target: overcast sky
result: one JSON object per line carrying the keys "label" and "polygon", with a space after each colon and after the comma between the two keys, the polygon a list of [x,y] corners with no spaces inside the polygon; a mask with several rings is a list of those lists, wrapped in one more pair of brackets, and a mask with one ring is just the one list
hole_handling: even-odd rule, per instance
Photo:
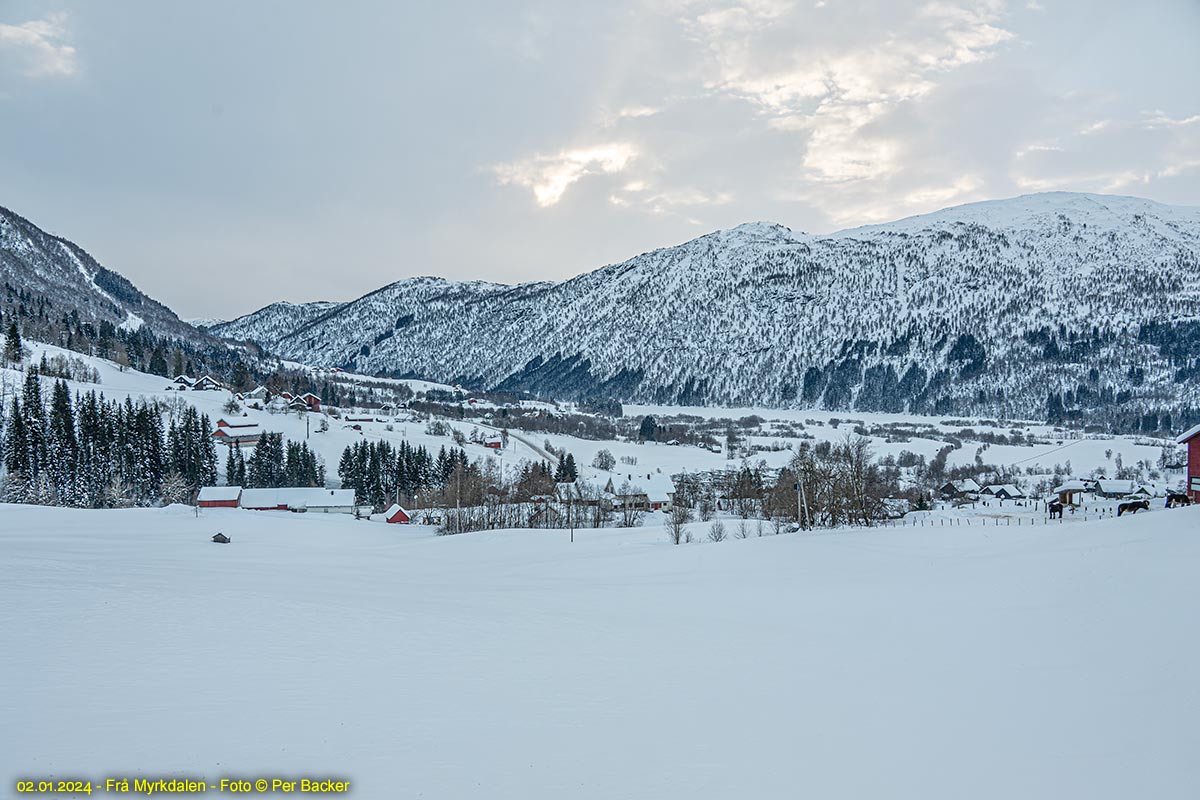
{"label": "overcast sky", "polygon": [[1133,194],[1171,203],[1200,205],[1200,1],[1123,2],[840,2],[836,0],[620,0],[567,2],[26,2],[6,0],[0,6],[0,203],[78,244],[185,317],[234,317],[275,300],[351,299],[402,277],[427,274],[508,282],[562,278],[745,221],[770,220],[804,231],[822,232],[919,213],[963,202],[1055,189]]}

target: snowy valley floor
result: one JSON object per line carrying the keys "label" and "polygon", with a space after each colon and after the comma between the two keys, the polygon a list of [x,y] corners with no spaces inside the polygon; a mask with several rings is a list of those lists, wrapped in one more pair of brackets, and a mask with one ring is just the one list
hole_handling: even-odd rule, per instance
{"label": "snowy valley floor", "polygon": [[[359,798],[1061,798],[1193,798],[1200,781],[1200,636],[1200,508],[1053,527],[938,527],[809,533],[672,547],[660,528],[581,530],[571,545],[565,531],[511,531],[453,536],[328,516],[183,509],[91,511],[0,506],[0,796],[9,796],[19,775],[103,778],[112,775],[345,776]],[[208,541],[218,529],[233,537],[225,547]]]}

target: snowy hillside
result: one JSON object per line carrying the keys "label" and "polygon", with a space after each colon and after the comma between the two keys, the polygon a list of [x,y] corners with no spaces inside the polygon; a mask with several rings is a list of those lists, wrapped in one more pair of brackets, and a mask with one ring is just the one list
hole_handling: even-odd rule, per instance
{"label": "snowy hillside", "polygon": [[[370,422],[359,425],[360,431],[336,419],[315,414],[277,413],[245,407],[234,416],[223,409],[232,396],[230,391],[176,391],[167,379],[121,366],[102,358],[82,356],[55,346],[31,342],[32,363],[36,363],[43,357],[78,358],[96,371],[99,382],[67,381],[72,393],[96,391],[111,399],[156,400],[165,403],[174,417],[182,405],[193,406],[213,423],[223,417],[259,424],[263,431],[281,433],[286,440],[306,443],[326,464],[328,485],[338,486],[337,466],[344,449],[363,440],[384,441],[394,445],[407,440],[413,447],[424,446],[436,454],[441,448],[454,446],[449,436],[433,436],[425,433],[425,425],[411,422]],[[11,398],[18,396],[24,376],[19,370],[0,367],[0,414],[11,408]],[[545,457],[540,451],[514,439],[507,451],[500,456],[512,465],[522,458],[535,462]],[[464,447],[471,459],[495,457],[493,453],[479,444],[469,443]],[[421,382],[402,382],[421,391],[435,387]],[[447,428],[460,427],[465,434],[472,425],[447,421]],[[225,447],[218,449],[219,465],[223,468],[227,452]],[[49,392],[52,380],[43,377],[44,391]],[[322,431],[320,426],[323,419],[329,424],[328,430]],[[357,381],[360,376],[348,375],[345,380]]]}
{"label": "snowy hillside", "polygon": [[236,340],[280,340],[290,332],[339,307],[338,303],[320,301],[297,304],[281,301],[261,309],[252,314],[229,321],[215,321],[211,324],[204,326],[213,334]]}
{"label": "snowy hillside", "polygon": [[50,234],[18,215],[0,206],[0,276],[6,288],[5,302],[11,309],[22,303],[29,307],[47,304],[54,320],[75,312],[82,322],[94,324],[106,322],[120,329],[135,331],[148,324],[158,335],[172,337],[199,344],[212,345],[215,341],[180,319],[170,309],[145,295],[125,278],[101,265],[84,250],[69,240]]}
{"label": "snowy hillside", "polygon": [[[39,775],[101,781],[112,776],[345,778],[354,797],[505,798],[891,798],[895,800],[1192,797],[1200,775],[1193,748],[1200,693],[1195,677],[1200,509],[1161,510],[1100,522],[1028,527],[931,527],[799,534],[672,547],[659,527],[589,531],[514,530],[446,537],[424,530],[324,515],[182,508],[89,511],[0,505],[0,654],[3,781]],[[219,530],[233,538],[228,546],[208,541]]]}
{"label": "snowy hillside", "polygon": [[[952,466],[971,465],[978,455],[1011,473],[1024,474],[1030,488],[1040,479],[1052,480],[1055,467],[1069,464],[1071,474],[1089,475],[1098,469],[1113,477],[1118,464],[1156,466],[1166,441],[1137,436],[1082,435],[1045,425],[881,413],[856,414],[851,421],[837,412],[731,408],[631,405],[624,410],[635,419],[648,415],[740,419],[754,414],[762,418],[759,428],[747,429],[747,444],[759,446],[751,460],[773,470],[786,465],[803,442],[836,444],[844,440],[851,425],[865,430],[876,456],[896,458],[909,451],[931,461],[950,441],[960,441],[947,462]],[[590,439],[559,433],[540,433],[511,428],[510,447],[498,452],[469,441],[464,445],[468,457],[514,473],[521,461],[554,460],[543,445],[574,454],[583,479],[603,486],[608,480],[637,482],[642,475],[738,469],[743,462],[718,451],[625,439]],[[287,440],[307,443],[325,462],[329,486],[338,486],[337,466],[345,447],[364,441],[424,447],[433,453],[455,445],[449,435],[430,435],[425,421],[412,421],[408,412],[395,419],[372,413],[355,427],[343,421],[314,414],[277,413],[246,407],[240,413],[245,421],[259,424],[263,430],[282,433]],[[55,346],[31,342],[32,363],[48,358],[78,358],[94,371],[100,382],[68,381],[72,393],[103,392],[109,399],[160,400],[176,413],[179,405],[191,405],[213,421],[230,415],[222,408],[232,395],[228,391],[176,392],[168,380],[92,356],[82,356]],[[498,433],[505,420],[480,416],[468,406],[462,412],[440,418],[447,431]],[[8,412],[11,399],[19,395],[24,376],[22,371],[0,367],[0,415]],[[415,392],[448,391],[453,387],[412,380],[386,380]],[[610,451],[620,462],[609,471],[591,465],[601,450]],[[1180,475],[1138,476],[1145,485],[1174,485]],[[986,444],[995,435],[1015,434],[1021,444]],[[354,385],[369,379],[348,372],[337,379]],[[52,379],[43,377],[44,390],[48,395]],[[787,425],[786,435],[774,429]],[[221,467],[227,452],[219,451]],[[322,418],[330,425],[322,432]]]}
{"label": "snowy hillside", "polygon": [[891,223],[818,236],[794,233],[779,225],[752,223],[647,254],[562,282],[519,285],[459,284],[431,278],[405,279],[286,330],[275,306],[236,321],[237,333],[297,361],[486,387],[525,389],[557,397],[614,396],[625,401],[789,406],[1064,419],[1108,413],[1151,430],[1169,428],[1178,417],[1200,414],[1200,368],[1193,344],[1199,337],[1200,209],[1167,206],[1135,198],[1052,193],[963,206]]}

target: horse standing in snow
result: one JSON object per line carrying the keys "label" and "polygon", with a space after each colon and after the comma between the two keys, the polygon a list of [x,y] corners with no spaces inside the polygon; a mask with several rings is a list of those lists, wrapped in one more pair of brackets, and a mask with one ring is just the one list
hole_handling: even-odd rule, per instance
{"label": "horse standing in snow", "polygon": [[1126,512],[1134,514],[1139,510],[1149,510],[1149,502],[1146,500],[1123,502],[1118,505],[1117,516],[1120,517]]}
{"label": "horse standing in snow", "polygon": [[1050,519],[1058,518],[1061,520],[1063,517],[1064,507],[1062,503],[1058,502],[1053,502],[1048,504],[1048,508]]}

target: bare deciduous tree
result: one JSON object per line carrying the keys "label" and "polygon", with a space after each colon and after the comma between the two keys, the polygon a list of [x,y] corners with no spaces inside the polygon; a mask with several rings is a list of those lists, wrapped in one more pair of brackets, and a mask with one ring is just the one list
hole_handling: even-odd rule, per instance
{"label": "bare deciduous tree", "polygon": [[669,539],[676,545],[680,544],[689,534],[686,524],[692,520],[692,510],[680,504],[672,506],[668,516],[667,529]]}

